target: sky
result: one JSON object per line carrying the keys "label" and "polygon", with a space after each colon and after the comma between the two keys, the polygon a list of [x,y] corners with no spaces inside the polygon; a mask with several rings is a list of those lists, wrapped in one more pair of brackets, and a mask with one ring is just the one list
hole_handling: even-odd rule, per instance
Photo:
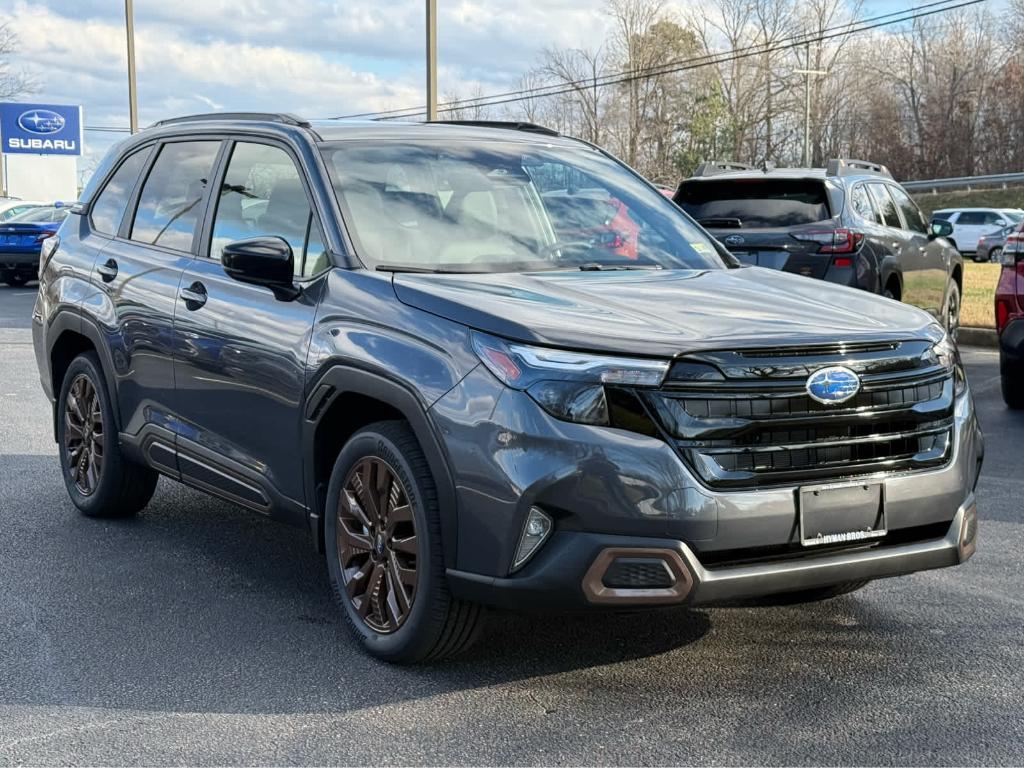
{"label": "sky", "polygon": [[[312,119],[423,104],[424,0],[134,0],[140,125],[172,116],[220,110],[287,111]],[[127,127],[128,113],[123,0],[0,0],[0,21],[7,21],[20,38],[20,49],[11,66],[31,72],[40,88],[22,100],[47,103],[83,104],[86,127]],[[469,96],[477,86],[486,94],[510,89],[546,47],[591,47],[605,38],[604,0],[438,0],[439,92]],[[81,173],[86,173],[119,134],[87,131]],[[883,13],[912,6],[911,0],[867,0],[864,13]],[[678,10],[694,0],[669,0]]]}

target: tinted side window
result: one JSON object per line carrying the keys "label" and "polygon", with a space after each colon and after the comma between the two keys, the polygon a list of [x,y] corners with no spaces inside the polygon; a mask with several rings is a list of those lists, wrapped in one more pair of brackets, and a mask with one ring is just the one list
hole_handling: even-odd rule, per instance
{"label": "tinted side window", "polygon": [[151,148],[147,147],[128,156],[110,179],[93,204],[90,218],[93,229],[101,233],[112,235],[117,233],[129,201],[130,195],[150,153]]}
{"label": "tinted side window", "polygon": [[164,145],[144,184],[130,234],[132,240],[183,251],[190,250],[196,228],[202,214],[202,200],[220,145],[218,141],[172,143]]}
{"label": "tinted side window", "polygon": [[295,274],[308,276],[315,274],[328,266],[326,254],[297,168],[288,153],[275,146],[240,142],[234,148],[220,192],[214,223],[210,253],[211,258],[220,259],[224,246],[233,241],[259,236],[269,235],[282,237],[291,245],[295,260]]}
{"label": "tinted side window", "polygon": [[956,225],[965,225],[969,226],[976,225],[980,225],[984,223],[984,213],[976,211],[965,211],[960,214],[956,221]]}
{"label": "tinted side window", "polygon": [[919,209],[907,193],[901,188],[893,186],[888,186],[889,190],[903,214],[907,229],[921,233],[927,233],[927,225]]}
{"label": "tinted side window", "polygon": [[872,183],[867,185],[878,209],[882,216],[883,222],[888,226],[896,228],[902,228],[902,224],[899,217],[896,206],[888,192],[886,186],[880,183]]}
{"label": "tinted side window", "polygon": [[872,222],[881,223],[875,211],[865,185],[859,184],[854,187],[851,196],[851,204],[855,212],[863,218]]}
{"label": "tinted side window", "polygon": [[949,220],[953,214],[952,212],[945,211],[943,212],[935,212],[931,215],[933,219],[942,220]]}
{"label": "tinted side window", "polygon": [[995,224],[1001,220],[1001,218],[996,212],[990,211],[984,213],[984,224]]}

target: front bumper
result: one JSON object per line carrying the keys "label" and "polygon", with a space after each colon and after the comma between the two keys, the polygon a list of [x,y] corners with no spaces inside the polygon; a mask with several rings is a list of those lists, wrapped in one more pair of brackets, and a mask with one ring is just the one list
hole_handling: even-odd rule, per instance
{"label": "front bumper", "polygon": [[[462,597],[490,604],[521,608],[591,608],[604,604],[699,603],[893,575],[956,564],[971,554],[957,547],[958,521],[974,516],[973,492],[984,449],[969,392],[955,402],[953,452],[948,464],[933,469],[872,476],[871,481],[883,483],[887,537],[869,546],[845,546],[831,552],[813,552],[800,547],[798,487],[786,486],[747,490],[713,490],[701,484],[672,447],[660,439],[622,430],[566,423],[550,417],[525,394],[504,388],[484,369],[478,368],[431,408],[431,415],[444,442],[458,495],[458,536],[455,563],[449,574],[453,590]],[[684,570],[693,584],[682,594],[655,596],[633,591],[620,600],[590,599],[583,585],[603,552],[613,548],[675,551],[679,562],[665,566],[677,576]],[[544,509],[554,520],[554,532],[524,567],[513,573],[511,563],[530,507]]]}
{"label": "front bumper", "polygon": [[[703,567],[698,556],[685,542],[605,536],[581,533],[561,535],[548,544],[549,552],[541,564],[522,577],[502,578],[485,577],[450,569],[447,574],[454,594],[461,598],[508,609],[527,610],[580,610],[598,607],[636,608],[675,605],[700,605],[909,574],[914,572],[956,565],[967,561],[975,552],[977,512],[973,493],[957,511],[944,536],[901,545],[864,547],[826,555],[809,552],[803,557],[758,564],[713,568]],[[657,588],[618,588],[606,585],[603,578],[616,558],[662,560],[673,581]]]}

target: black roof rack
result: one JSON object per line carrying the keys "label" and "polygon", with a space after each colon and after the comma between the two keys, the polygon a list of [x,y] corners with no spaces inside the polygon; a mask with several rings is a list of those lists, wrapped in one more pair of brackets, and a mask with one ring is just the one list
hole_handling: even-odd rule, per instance
{"label": "black roof rack", "polygon": [[547,127],[528,122],[508,121],[466,120],[438,120],[424,122],[428,124],[446,124],[490,128],[514,130],[541,134],[551,136],[560,136],[559,132]]}
{"label": "black roof rack", "polygon": [[309,122],[290,114],[284,113],[238,112],[217,112],[213,113],[196,114],[161,120],[149,127],[157,127],[194,122],[213,121],[250,121],[273,122],[307,128],[311,127]]}
{"label": "black roof rack", "polygon": [[826,171],[826,176],[875,175],[890,178],[893,178],[888,168],[884,165],[861,160],[840,158],[833,158],[828,160]]}
{"label": "black roof rack", "polygon": [[748,164],[730,161],[711,160],[701,162],[693,173],[693,177],[711,176],[732,171],[741,171],[756,170],[754,166]]}

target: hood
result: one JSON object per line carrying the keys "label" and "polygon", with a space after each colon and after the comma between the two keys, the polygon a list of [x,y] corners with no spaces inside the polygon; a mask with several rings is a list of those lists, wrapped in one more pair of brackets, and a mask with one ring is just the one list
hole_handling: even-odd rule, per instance
{"label": "hood", "polygon": [[394,287],[400,302],[491,334],[520,341],[579,350],[663,357],[699,350],[863,340],[904,339],[914,337],[935,320],[924,311],[864,292],[773,270],[753,268],[706,270],[510,273],[458,275],[394,274]]}

